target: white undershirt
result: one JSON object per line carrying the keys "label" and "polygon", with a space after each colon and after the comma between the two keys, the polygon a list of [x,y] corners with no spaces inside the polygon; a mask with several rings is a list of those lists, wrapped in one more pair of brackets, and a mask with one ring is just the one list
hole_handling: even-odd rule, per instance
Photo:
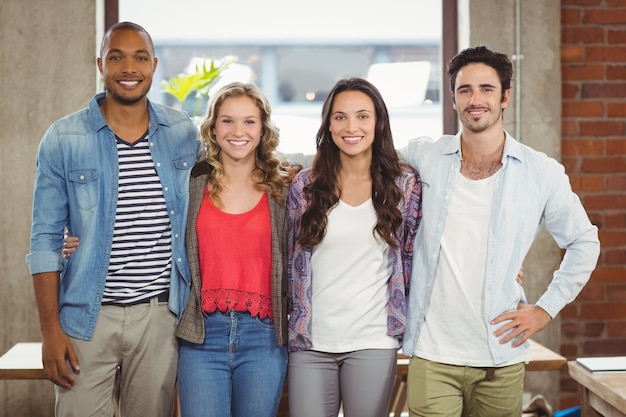
{"label": "white undershirt", "polygon": [[430,302],[414,355],[430,360],[448,364],[481,367],[494,365],[487,343],[487,327],[485,321],[485,307],[484,290],[488,232],[494,185],[496,175],[480,180],[471,180],[460,175],[448,211],[441,243],[441,252]]}
{"label": "white undershirt", "polygon": [[384,348],[398,348],[398,343],[396,339],[387,335],[388,299],[388,289],[387,285],[391,272],[390,262],[387,252],[389,248],[385,241],[374,236],[373,229],[376,223],[376,215],[371,199],[355,208],[341,201],[329,211],[326,235],[320,244],[314,249],[311,260],[312,274],[312,349],[325,352],[340,353],[363,349]]}

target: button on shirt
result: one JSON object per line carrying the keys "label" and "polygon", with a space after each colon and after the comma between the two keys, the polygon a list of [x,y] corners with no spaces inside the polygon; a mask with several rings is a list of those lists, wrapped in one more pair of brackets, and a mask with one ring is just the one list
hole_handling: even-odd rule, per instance
{"label": "button on shirt", "polygon": [[[26,258],[31,274],[61,271],[61,284],[59,290],[60,323],[65,333],[73,337],[87,340],[91,338],[99,311],[109,262],[117,201],[118,179],[118,165],[115,135],[102,116],[99,105],[105,98],[105,93],[98,93],[90,102],[88,107],[53,123],[44,136],[40,144],[37,159],[30,252]],[[148,102],[150,120],[148,134],[150,151],[161,182],[172,229],[172,270],[170,280],[169,308],[180,317],[189,293],[190,275],[184,243],[186,214],[187,210],[189,175],[199,149],[198,132],[186,114],[168,107]],[[62,259],[63,230],[67,226],[70,234],[81,238],[81,246],[68,261]]]}
{"label": "button on shirt", "polygon": [[[596,226],[592,225],[578,197],[572,190],[563,166],[553,159],[518,142],[505,132],[506,139],[502,160],[502,169],[496,174],[488,237],[484,297],[486,305],[484,320],[490,335],[503,324],[491,325],[490,321],[520,301],[526,301],[515,280],[518,271],[542,224],[552,236],[560,248],[566,249],[563,260],[547,290],[536,303],[552,317],[576,297],[589,278],[597,262],[600,249]],[[423,216],[416,236],[408,314],[408,322],[402,350],[412,356],[428,307],[440,253],[441,241],[452,192],[460,174],[461,157],[460,133],[454,136],[446,135],[435,141],[426,137],[414,139],[400,151],[404,160],[417,170],[423,182]],[[489,347],[496,367],[525,352],[529,344],[512,349],[511,343],[500,345],[496,337],[489,337]]]}

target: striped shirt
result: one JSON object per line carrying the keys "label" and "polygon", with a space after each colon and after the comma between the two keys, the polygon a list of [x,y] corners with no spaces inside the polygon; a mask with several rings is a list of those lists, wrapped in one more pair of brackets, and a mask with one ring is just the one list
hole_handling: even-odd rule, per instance
{"label": "striped shirt", "polygon": [[106,283],[102,303],[133,303],[153,297],[168,290],[171,270],[171,227],[161,184],[149,150],[147,132],[143,138],[131,145],[117,138],[117,145],[119,164],[119,174],[118,197],[112,246]]}

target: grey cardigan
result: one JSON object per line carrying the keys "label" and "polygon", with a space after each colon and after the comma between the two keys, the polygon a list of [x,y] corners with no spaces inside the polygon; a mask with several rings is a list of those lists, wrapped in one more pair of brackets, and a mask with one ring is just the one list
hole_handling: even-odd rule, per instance
{"label": "grey cardigan", "polygon": [[[193,343],[203,344],[205,335],[204,317],[201,308],[201,283],[196,222],[200,206],[204,196],[211,167],[206,161],[200,161],[192,169],[189,187],[189,205],[186,229],[186,248],[192,276],[190,295],[177,329],[177,337]],[[286,204],[282,205],[269,195],[268,196],[272,236],[272,307],[276,332],[276,338],[279,345],[284,345],[287,341],[287,225]],[[288,187],[283,187],[282,194],[287,197]]]}

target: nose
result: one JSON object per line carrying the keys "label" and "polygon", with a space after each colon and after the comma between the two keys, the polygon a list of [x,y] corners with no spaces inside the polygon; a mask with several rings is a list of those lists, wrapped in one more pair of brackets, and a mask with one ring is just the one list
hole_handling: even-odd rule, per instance
{"label": "nose", "polygon": [[237,137],[241,137],[244,135],[243,130],[243,125],[240,123],[234,123],[233,125],[233,129],[232,134]]}
{"label": "nose", "polygon": [[350,132],[352,132],[358,130],[358,121],[354,118],[351,117],[347,119],[347,123],[346,130]]}
{"label": "nose", "polygon": [[130,59],[126,59],[125,61],[124,59],[124,64],[122,70],[127,73],[133,73],[136,71],[135,68],[135,64],[134,60]]}

